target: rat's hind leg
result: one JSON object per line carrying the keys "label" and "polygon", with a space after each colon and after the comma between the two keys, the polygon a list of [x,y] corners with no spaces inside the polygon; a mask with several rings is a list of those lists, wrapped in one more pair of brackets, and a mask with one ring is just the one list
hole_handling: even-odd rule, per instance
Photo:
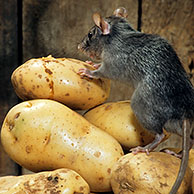
{"label": "rat's hind leg", "polygon": [[155,134],[155,138],[152,142],[147,145],[143,147],[138,146],[138,147],[131,149],[132,153],[136,154],[139,152],[144,152],[148,154],[158,146],[165,137],[165,135],[163,132],[163,128],[164,124],[166,121],[166,114],[163,113],[163,108],[158,109],[158,103],[156,99],[153,99],[152,92],[151,90],[149,93],[149,88],[145,83],[144,85],[140,85],[135,91],[131,99],[131,106],[134,113],[137,119],[142,126],[143,127],[154,134]]}
{"label": "rat's hind leg", "polygon": [[143,152],[148,154],[146,155],[148,155],[150,151],[154,150],[161,142],[165,137],[165,134],[163,133],[159,134],[157,134],[155,135],[155,139],[150,143],[143,147],[139,146],[131,149],[129,150],[132,151],[133,154],[138,154],[136,153]]}
{"label": "rat's hind leg", "polygon": [[182,157],[182,150],[180,153],[176,153],[175,151],[167,149],[164,149],[160,151],[174,156],[181,159]]}

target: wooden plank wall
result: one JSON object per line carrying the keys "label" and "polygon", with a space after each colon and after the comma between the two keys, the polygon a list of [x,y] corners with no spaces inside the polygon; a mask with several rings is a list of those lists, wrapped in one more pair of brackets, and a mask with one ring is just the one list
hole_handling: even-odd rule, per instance
{"label": "wooden plank wall", "polygon": [[[166,39],[172,44],[180,58],[185,68],[188,72],[192,73],[192,67],[189,67],[194,59],[194,0],[162,0],[158,1],[152,0],[142,0],[142,22],[141,29],[146,33],[154,33],[159,34]],[[193,82],[193,76],[192,79]]]}
{"label": "wooden plank wall", "polygon": [[[7,111],[15,104],[19,102],[11,85],[10,78],[12,71],[19,65],[31,58],[46,56],[51,54],[55,57],[68,57],[77,58],[83,60],[88,59],[77,51],[77,45],[93,24],[92,19],[92,14],[98,12],[103,16],[108,16],[118,7],[123,6],[127,9],[129,14],[128,18],[130,22],[136,29],[138,28],[147,33],[156,33],[168,39],[170,43],[174,46],[186,69],[189,73],[193,74],[194,44],[194,1],[192,0],[127,0],[95,0],[91,1],[73,0],[70,1],[66,0],[22,0],[24,1],[9,0],[5,1],[1,0],[0,3],[0,121],[1,125]],[[112,85],[111,95],[108,101],[116,101],[130,98],[132,91],[130,87],[115,81]],[[9,158],[3,151],[2,147],[0,147],[0,176],[7,174],[20,174],[20,169]],[[191,79],[193,80],[194,75]]]}
{"label": "wooden plank wall", "polygon": [[[14,105],[18,102],[18,99],[14,92],[11,83],[10,78],[12,71],[19,65],[19,61],[18,36],[18,16],[17,12],[18,12],[17,0],[9,0],[5,1],[1,0],[0,3],[0,125],[1,125],[7,111]],[[16,175],[19,173],[19,169],[17,165],[7,156],[3,150],[2,146],[0,144],[0,175],[6,175],[10,174]]]}

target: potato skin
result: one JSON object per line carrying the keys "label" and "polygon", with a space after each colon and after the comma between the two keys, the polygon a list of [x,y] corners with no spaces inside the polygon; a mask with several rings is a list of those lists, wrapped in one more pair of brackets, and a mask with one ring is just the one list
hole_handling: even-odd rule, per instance
{"label": "potato skin", "polygon": [[1,177],[0,180],[0,193],[3,194],[11,194],[16,193],[21,194],[32,193],[36,194],[43,193],[71,194],[80,193],[85,194],[89,194],[90,192],[89,186],[87,183],[79,174],[72,170],[62,168],[64,169],[60,169],[53,171],[44,172],[27,175],[19,176],[9,176]]}
{"label": "potato skin", "polygon": [[127,101],[112,102],[106,103],[102,105],[96,107],[88,111],[84,116],[89,122],[100,128],[105,131],[111,135],[126,149],[133,148],[133,147],[146,145],[152,141],[153,141],[154,137],[155,136],[143,128],[141,126],[136,119],[130,106],[130,101],[125,100]]}
{"label": "potato skin", "polygon": [[[180,159],[168,154],[160,152],[151,152],[148,156],[144,153],[139,153],[135,155],[131,153],[124,156],[120,158],[118,162],[113,166],[111,176],[111,185],[113,189],[114,194],[126,194],[130,193],[139,194],[148,194],[169,193],[170,190],[175,180],[178,173],[180,163]],[[177,194],[184,194],[189,193],[191,188],[192,172],[188,166],[186,174],[180,188],[179,189]]]}
{"label": "potato skin", "polygon": [[189,153],[189,158],[188,165],[194,173],[194,149],[191,149]]}
{"label": "potato skin", "polygon": [[86,63],[79,60],[67,58],[54,58],[50,56],[43,58],[31,59],[26,62],[20,66],[12,73],[11,80],[16,93],[22,100],[41,99],[52,99],[62,103],[68,106],[73,109],[88,109],[93,107],[104,102],[108,98],[110,90],[110,81],[105,79],[92,79],[82,79],[77,73],[80,68],[92,68],[92,66]]}
{"label": "potato skin", "polygon": [[55,101],[39,99],[23,102],[13,107],[8,113],[3,123],[1,133],[1,141],[4,148],[11,158],[21,165],[30,170],[36,172],[44,170],[50,170],[64,167],[74,170],[82,176],[88,183],[92,191],[96,191],[98,192],[111,190],[110,183],[110,178],[111,168],[116,161],[123,155],[123,151],[120,145],[113,137],[91,124],[80,115],[62,104]]}

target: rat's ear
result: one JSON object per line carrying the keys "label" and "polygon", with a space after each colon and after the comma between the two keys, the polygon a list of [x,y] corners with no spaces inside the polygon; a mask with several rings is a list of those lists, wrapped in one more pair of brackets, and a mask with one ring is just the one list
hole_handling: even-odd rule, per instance
{"label": "rat's ear", "polygon": [[117,8],[114,12],[113,15],[117,16],[118,17],[122,17],[127,18],[128,15],[126,9],[123,7],[119,7],[121,8]]}
{"label": "rat's ear", "polygon": [[93,20],[97,27],[98,26],[100,28],[104,36],[105,35],[106,35],[110,33],[110,26],[98,13],[94,13],[96,14],[93,14]]}

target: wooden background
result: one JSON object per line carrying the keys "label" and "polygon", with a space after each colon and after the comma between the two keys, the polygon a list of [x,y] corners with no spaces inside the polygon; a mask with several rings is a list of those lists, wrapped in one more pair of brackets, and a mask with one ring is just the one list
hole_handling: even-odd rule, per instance
{"label": "wooden background", "polygon": [[[55,57],[70,57],[84,60],[88,59],[77,51],[77,45],[93,24],[91,17],[94,12],[98,12],[103,16],[109,16],[118,7],[123,6],[127,9],[129,14],[128,19],[135,28],[147,33],[156,33],[167,39],[173,45],[191,78],[194,83],[194,66],[193,62],[194,58],[194,0],[105,0],[70,0],[25,0],[21,1],[13,0],[0,0],[0,126],[6,114],[9,109],[20,101],[14,93],[10,80],[11,74],[15,68],[30,58],[46,56],[51,54]],[[4,152],[0,145],[0,176],[7,175],[17,175],[22,173],[21,167],[15,164]],[[116,101],[130,98],[132,92],[131,87],[115,82],[112,85],[111,93],[109,101]],[[174,145],[178,145],[179,140],[175,137],[173,140]]]}

